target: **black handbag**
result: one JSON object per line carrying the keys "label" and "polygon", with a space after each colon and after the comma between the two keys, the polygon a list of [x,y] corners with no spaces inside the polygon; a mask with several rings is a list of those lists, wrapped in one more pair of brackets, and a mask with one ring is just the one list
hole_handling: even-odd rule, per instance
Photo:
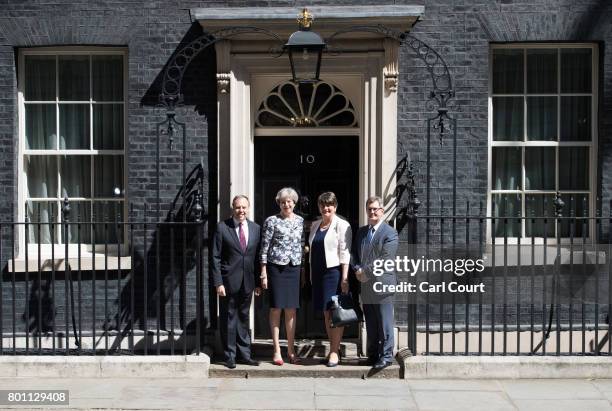
{"label": "black handbag", "polygon": [[363,314],[360,308],[355,306],[351,294],[340,294],[332,296],[330,301],[328,301],[326,309],[330,311],[330,320],[332,328],[345,326],[358,323],[359,321],[363,321]]}

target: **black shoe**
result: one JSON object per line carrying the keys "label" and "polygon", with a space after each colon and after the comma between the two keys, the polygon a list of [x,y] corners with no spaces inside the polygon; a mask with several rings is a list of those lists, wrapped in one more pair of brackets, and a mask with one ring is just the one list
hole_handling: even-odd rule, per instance
{"label": "black shoe", "polygon": [[231,359],[232,360],[227,360],[225,364],[228,369],[234,369],[236,368],[236,364],[235,360]]}
{"label": "black shoe", "polygon": [[381,370],[387,367],[392,365],[392,362],[381,359],[373,365],[373,368],[377,370]]}
{"label": "black shoe", "polygon": [[236,363],[241,364],[252,366],[259,366],[260,364],[260,362],[252,359],[240,359],[236,361],[238,362]]}
{"label": "black shoe", "polygon": [[370,366],[374,366],[378,361],[379,360],[375,357],[370,357],[366,359],[365,365]]}

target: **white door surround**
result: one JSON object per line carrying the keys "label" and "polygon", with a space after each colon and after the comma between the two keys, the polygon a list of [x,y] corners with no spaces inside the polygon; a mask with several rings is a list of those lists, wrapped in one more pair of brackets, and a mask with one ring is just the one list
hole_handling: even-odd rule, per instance
{"label": "white door surround", "polygon": [[[393,211],[395,186],[394,170],[397,162],[397,94],[399,42],[376,33],[356,32],[343,34],[334,41],[334,46],[342,49],[343,53],[324,53],[321,68],[321,79],[337,85],[351,100],[359,117],[359,197],[362,202],[370,195],[383,196],[389,214]],[[276,57],[269,50],[280,45],[262,34],[252,33],[233,36],[216,44],[218,93],[218,214],[221,219],[229,213],[231,198],[239,193],[254,198],[254,137],[256,133],[254,116],[263,98],[278,84],[287,80],[291,74],[287,56]],[[383,5],[340,7],[325,6],[309,8],[316,18],[312,28],[324,37],[353,25],[382,25],[398,31],[407,31],[424,11],[422,6],[401,6]],[[192,9],[191,14],[210,33],[233,26],[254,26],[275,32],[283,39],[298,28],[295,18],[300,10],[292,8],[225,8],[221,9]],[[296,133],[322,134],[327,132],[320,128],[308,130],[297,128],[288,131]],[[359,223],[366,223],[365,211],[360,207]]]}
{"label": "white door surround", "polygon": [[[379,195],[385,201],[387,215],[391,214],[395,205],[395,170],[397,162],[397,88],[399,69],[399,42],[376,33],[356,32],[342,35],[334,41],[334,46],[342,49],[343,53],[324,53],[321,68],[321,79],[338,86],[350,99],[358,116],[359,128],[347,128],[343,131],[359,137],[359,199],[363,205],[368,196]],[[268,37],[255,33],[237,35],[215,43],[217,63],[218,169],[217,214],[222,219],[229,215],[232,196],[243,194],[254,200],[255,181],[254,136],[276,132],[270,128],[255,130],[255,116],[261,102],[274,87],[290,78],[291,72],[287,56],[274,57],[269,50],[280,45]],[[355,25],[382,25],[401,32],[409,30],[425,10],[422,6],[377,5],[342,7],[323,6],[309,8],[315,19],[312,29],[326,38],[334,32]],[[273,31],[284,39],[298,29],[296,19],[299,8],[223,8],[219,9],[191,9],[191,15],[210,33],[233,26],[253,26]],[[320,128],[288,128],[275,131],[290,135],[336,135],[344,130]],[[359,206],[359,223],[364,225],[367,220],[364,206]],[[258,206],[252,202],[251,216]],[[254,316],[253,306],[250,315]]]}

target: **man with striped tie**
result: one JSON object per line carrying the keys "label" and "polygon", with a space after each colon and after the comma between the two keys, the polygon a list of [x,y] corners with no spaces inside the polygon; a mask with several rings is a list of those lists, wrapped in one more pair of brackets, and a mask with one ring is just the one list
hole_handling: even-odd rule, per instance
{"label": "man with striped tie", "polygon": [[379,275],[373,275],[374,260],[395,260],[399,242],[397,231],[383,220],[384,214],[383,200],[377,196],[372,196],[366,200],[366,209],[368,220],[368,225],[360,227],[353,242],[351,265],[357,278],[361,283],[361,296],[366,326],[368,364],[377,369],[383,369],[393,363],[394,330],[393,294],[375,292],[373,283],[380,282],[386,285],[396,284],[397,280],[395,271],[386,271]]}

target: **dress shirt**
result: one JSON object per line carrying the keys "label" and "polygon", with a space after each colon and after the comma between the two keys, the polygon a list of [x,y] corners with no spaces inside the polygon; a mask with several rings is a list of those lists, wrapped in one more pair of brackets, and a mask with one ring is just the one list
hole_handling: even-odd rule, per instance
{"label": "dress shirt", "polygon": [[[245,219],[243,223],[243,230],[245,238],[246,243],[248,246],[249,237],[248,220]],[[240,239],[240,233],[239,235],[240,226],[241,222],[238,220],[232,217],[234,222],[236,235],[237,235],[238,239]]]}

